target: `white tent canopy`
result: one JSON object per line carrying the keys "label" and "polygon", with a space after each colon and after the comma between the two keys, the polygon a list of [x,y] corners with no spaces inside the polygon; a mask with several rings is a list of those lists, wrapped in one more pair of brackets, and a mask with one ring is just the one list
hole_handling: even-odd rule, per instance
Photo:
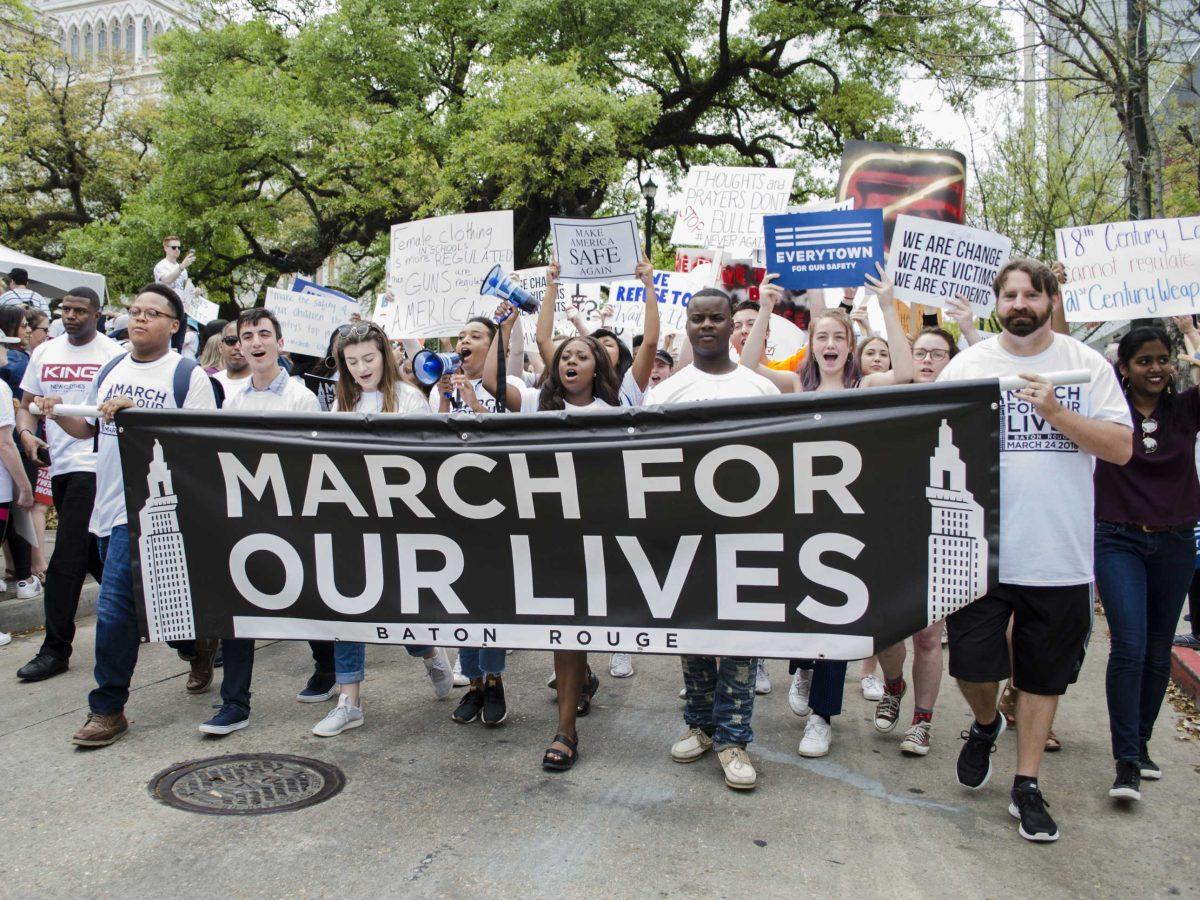
{"label": "white tent canopy", "polygon": [[106,296],[106,281],[103,275],[72,269],[37,259],[0,244],[0,272],[6,275],[14,268],[24,268],[29,274],[29,287],[50,299],[61,298],[72,288],[86,286],[96,291],[103,303]]}

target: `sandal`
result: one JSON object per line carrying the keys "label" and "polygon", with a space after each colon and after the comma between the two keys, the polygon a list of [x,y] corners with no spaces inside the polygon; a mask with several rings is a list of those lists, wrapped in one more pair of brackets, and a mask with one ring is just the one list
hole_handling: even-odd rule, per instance
{"label": "sandal", "polygon": [[576,711],[579,717],[587,716],[590,711],[591,702],[598,689],[600,683],[598,678],[589,668],[587,672],[588,677],[582,688],[580,699],[577,704]]}
{"label": "sandal", "polygon": [[570,770],[578,758],[577,739],[573,740],[560,733],[556,735],[552,743],[560,743],[570,751],[569,755],[556,748],[551,747],[546,750],[543,757],[542,764],[543,770],[558,772]]}
{"label": "sandal", "polygon": [[1057,752],[1062,750],[1062,744],[1055,734],[1053,730],[1051,730],[1048,735],[1045,744],[1045,752]]}
{"label": "sandal", "polygon": [[1016,723],[1015,717],[1015,713],[1018,691],[1012,687],[1010,683],[1005,686],[999,699],[998,709],[1005,718],[1007,727],[1014,727]]}

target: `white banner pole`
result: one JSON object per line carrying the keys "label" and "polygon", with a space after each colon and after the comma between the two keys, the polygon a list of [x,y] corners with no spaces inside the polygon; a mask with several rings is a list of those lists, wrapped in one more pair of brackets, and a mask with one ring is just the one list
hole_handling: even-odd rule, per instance
{"label": "white banner pole", "polygon": [[[1079,369],[1048,373],[1038,373],[1053,385],[1062,385],[1085,384],[1090,382],[1092,377],[1090,371],[1086,369]],[[1006,391],[1017,390],[1027,386],[1028,382],[1017,375],[997,378],[999,390]]]}

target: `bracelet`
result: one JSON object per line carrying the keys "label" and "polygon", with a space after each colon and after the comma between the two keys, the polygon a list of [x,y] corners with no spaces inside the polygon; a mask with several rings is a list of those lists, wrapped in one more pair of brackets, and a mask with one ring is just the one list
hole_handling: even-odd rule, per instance
{"label": "bracelet", "polygon": [[18,430],[17,435],[18,439],[23,433],[28,433],[33,434],[33,430],[26,428]]}

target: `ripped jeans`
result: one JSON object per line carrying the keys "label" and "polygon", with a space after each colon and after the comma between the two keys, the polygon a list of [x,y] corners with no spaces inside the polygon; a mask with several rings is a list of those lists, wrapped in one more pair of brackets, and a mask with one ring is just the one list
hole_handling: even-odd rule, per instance
{"label": "ripped jeans", "polygon": [[685,723],[690,727],[697,727],[713,738],[715,749],[720,750],[730,746],[744,747],[754,739],[751,724],[755,695],[756,659],[731,657],[681,656],[686,694],[684,714]]}

